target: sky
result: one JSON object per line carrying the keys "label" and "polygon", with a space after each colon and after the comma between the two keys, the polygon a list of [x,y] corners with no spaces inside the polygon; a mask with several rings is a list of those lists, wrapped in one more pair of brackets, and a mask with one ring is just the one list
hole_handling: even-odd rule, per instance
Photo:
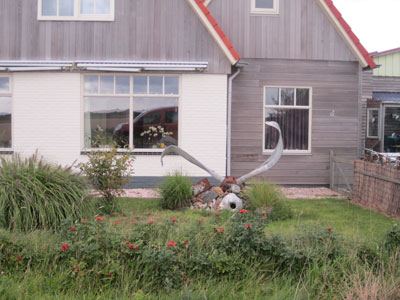
{"label": "sky", "polygon": [[400,47],[400,0],[333,0],[335,5],[341,13],[343,17],[350,26],[368,52],[383,51]]}

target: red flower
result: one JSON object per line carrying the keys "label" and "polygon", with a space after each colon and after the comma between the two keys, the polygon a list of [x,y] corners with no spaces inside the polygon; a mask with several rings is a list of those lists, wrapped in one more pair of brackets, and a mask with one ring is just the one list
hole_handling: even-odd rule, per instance
{"label": "red flower", "polygon": [[263,215],[267,215],[267,212],[265,211],[263,211]]}
{"label": "red flower", "polygon": [[104,219],[104,217],[97,217],[96,220],[101,221],[105,220]]}
{"label": "red flower", "polygon": [[246,229],[250,227],[252,225],[250,224],[246,224],[245,227]]}
{"label": "red flower", "polygon": [[327,228],[328,231],[332,231],[331,230],[330,226],[329,228]]}
{"label": "red flower", "polygon": [[136,224],[136,221],[132,221],[133,224]]}
{"label": "red flower", "polygon": [[168,247],[175,246],[177,245],[175,243],[172,239],[168,245]]}
{"label": "red flower", "polygon": [[221,227],[217,227],[219,228],[214,228],[214,231],[217,232],[224,233],[224,229]]}
{"label": "red flower", "polygon": [[66,242],[66,244],[61,245],[62,249],[62,251],[65,251],[68,247],[69,246]]}
{"label": "red flower", "polygon": [[74,226],[70,228],[70,231],[75,231],[76,229],[76,227]]}
{"label": "red flower", "polygon": [[204,221],[200,219],[199,222],[200,223],[202,223]]}
{"label": "red flower", "polygon": [[220,214],[215,212],[214,211],[214,215],[218,217],[220,217]]}
{"label": "red flower", "polygon": [[86,222],[88,220],[86,219],[81,219],[82,222]]}
{"label": "red flower", "polygon": [[131,242],[127,241],[126,244],[129,245],[130,243]]}
{"label": "red flower", "polygon": [[21,261],[22,260],[21,256],[18,255],[17,258],[18,261]]}
{"label": "red flower", "polygon": [[114,224],[116,227],[119,223],[120,222],[115,222]]}
{"label": "red flower", "polygon": [[177,221],[173,218],[171,221],[174,223]]}
{"label": "red flower", "polygon": [[239,214],[245,213],[249,212],[245,209],[241,209],[243,210],[239,211]]}
{"label": "red flower", "polygon": [[151,220],[150,219],[149,224],[153,224],[153,221]]}
{"label": "red flower", "polygon": [[108,273],[107,276],[110,277],[112,276],[111,273]]}
{"label": "red flower", "polygon": [[187,240],[183,240],[185,241],[182,243],[187,244]]}

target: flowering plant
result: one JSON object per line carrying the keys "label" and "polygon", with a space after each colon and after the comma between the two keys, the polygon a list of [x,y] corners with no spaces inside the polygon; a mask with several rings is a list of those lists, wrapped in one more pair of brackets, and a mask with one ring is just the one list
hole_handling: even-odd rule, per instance
{"label": "flowering plant", "polygon": [[146,141],[152,142],[159,148],[163,148],[166,146],[161,141],[162,138],[173,135],[173,132],[169,132],[165,131],[164,127],[160,126],[151,126],[146,130],[140,133],[140,137],[141,136],[148,140]]}

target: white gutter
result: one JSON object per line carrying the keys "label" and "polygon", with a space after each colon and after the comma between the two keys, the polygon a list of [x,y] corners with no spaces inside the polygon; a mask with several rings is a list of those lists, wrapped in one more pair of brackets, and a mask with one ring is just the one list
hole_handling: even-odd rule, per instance
{"label": "white gutter", "polygon": [[62,70],[62,67],[10,67],[5,69],[7,69],[7,71],[14,72],[19,72],[36,71],[57,71]]}
{"label": "white gutter", "polygon": [[232,90],[233,80],[238,76],[241,71],[240,67],[237,71],[228,78],[228,93],[227,114],[227,157],[226,170],[226,174],[227,176],[231,176],[231,130],[232,110]]}
{"label": "white gutter", "polygon": [[102,67],[104,68],[98,67],[87,67],[86,70],[91,71],[98,71],[115,72],[130,72],[128,73],[135,72],[140,72],[143,70],[140,68],[108,68]]}

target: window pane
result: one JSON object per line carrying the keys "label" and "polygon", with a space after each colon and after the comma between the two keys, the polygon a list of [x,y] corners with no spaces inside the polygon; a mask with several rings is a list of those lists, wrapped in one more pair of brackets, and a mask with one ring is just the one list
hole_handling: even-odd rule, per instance
{"label": "window pane", "polygon": [[11,108],[12,106],[10,97],[0,97],[0,148],[11,148],[12,144],[11,137]]}
{"label": "window pane", "polygon": [[42,0],[42,16],[57,16],[57,0]]}
{"label": "window pane", "polygon": [[111,146],[113,143],[117,143],[119,147],[127,147],[129,144],[129,98],[116,98],[114,97],[106,98],[85,97],[84,103],[85,108],[84,113],[85,141],[85,146],[88,148],[101,148],[107,146]]}
{"label": "window pane", "polygon": [[96,0],[96,13],[99,14],[110,14],[110,0]]}
{"label": "window pane", "polygon": [[163,94],[163,77],[161,76],[150,76],[149,79],[149,93],[152,94]]}
{"label": "window pane", "polygon": [[[178,144],[178,98],[156,98],[134,98],[133,107],[134,105],[134,143],[135,149],[156,148],[162,148],[163,146],[176,145]],[[171,119],[171,114],[176,114],[175,122],[167,122],[167,117],[169,121],[175,121]]]}
{"label": "window pane", "polygon": [[368,113],[368,136],[373,137],[377,137],[378,135],[379,110],[369,110]]}
{"label": "window pane", "polygon": [[296,105],[299,106],[309,106],[309,89],[296,89]]}
{"label": "window pane", "polygon": [[0,92],[9,92],[10,89],[9,84],[9,78],[7,77],[0,77]]}
{"label": "window pane", "polygon": [[293,106],[294,104],[294,89],[292,88],[282,88],[281,91],[281,105]]}
{"label": "window pane", "polygon": [[62,16],[74,16],[74,0],[59,0],[59,6],[60,4],[59,11],[59,15]]}
{"label": "window pane", "polygon": [[179,77],[175,76],[166,76],[165,79],[165,94],[167,95],[171,94],[178,95],[179,93]]}
{"label": "window pane", "polygon": [[265,100],[265,105],[279,105],[279,88],[266,88],[265,95],[266,99]]}
{"label": "window pane", "polygon": [[130,92],[130,77],[128,76],[116,76],[116,93],[119,94],[129,94]]}
{"label": "window pane", "polygon": [[178,110],[176,109],[172,111],[167,111],[165,114],[165,123],[178,123]]}
{"label": "window pane", "polygon": [[147,76],[135,76],[134,79],[134,94],[147,94]]}
{"label": "window pane", "polygon": [[82,14],[94,14],[94,0],[81,0],[81,10],[80,10]]}
{"label": "window pane", "polygon": [[84,76],[84,92],[87,93],[92,94],[96,94],[99,92],[98,85],[98,76]]}
{"label": "window pane", "polygon": [[[265,109],[265,121],[274,121],[278,123],[282,131],[283,142],[285,150],[308,150],[309,136],[309,109]],[[265,125],[265,150],[274,149],[278,143],[279,137],[277,130],[269,126]]]}
{"label": "window pane", "polygon": [[385,107],[384,130],[384,152],[400,152],[400,106],[398,107]]}
{"label": "window pane", "polygon": [[257,8],[266,9],[264,8],[269,9],[275,8],[274,7],[274,0],[255,0],[255,7]]}
{"label": "window pane", "polygon": [[100,93],[103,94],[114,94],[114,76],[100,76]]}

